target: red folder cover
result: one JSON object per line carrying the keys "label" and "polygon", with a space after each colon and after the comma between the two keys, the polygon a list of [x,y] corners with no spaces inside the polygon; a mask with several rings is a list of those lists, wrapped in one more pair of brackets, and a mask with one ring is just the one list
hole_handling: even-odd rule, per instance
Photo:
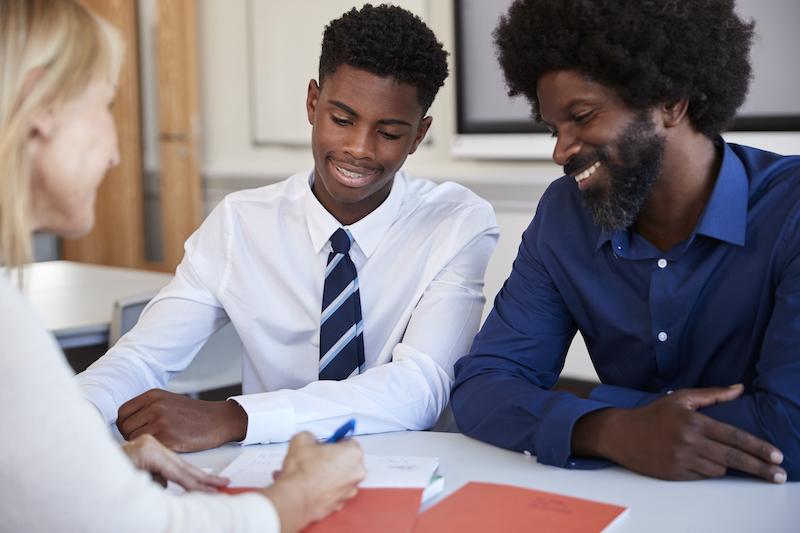
{"label": "red folder cover", "polygon": [[[339,511],[332,514],[320,521],[313,523],[303,530],[302,533],[411,533],[420,506],[423,488],[367,488],[358,490],[358,494]],[[219,491],[234,494],[256,489],[246,488],[224,488]]]}
{"label": "red folder cover", "polygon": [[318,522],[313,523],[301,533],[411,533],[419,510],[423,488],[368,488],[359,490],[358,494],[339,511]]}
{"label": "red folder cover", "polygon": [[627,512],[627,508],[619,506],[541,491],[499,484],[471,482],[418,516],[413,533],[477,532],[529,533],[534,530],[538,533],[601,533],[613,522]]}

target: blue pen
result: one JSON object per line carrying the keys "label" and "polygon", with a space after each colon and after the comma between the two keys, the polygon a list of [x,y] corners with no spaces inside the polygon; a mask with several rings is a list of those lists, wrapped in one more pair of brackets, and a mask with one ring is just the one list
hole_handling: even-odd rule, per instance
{"label": "blue pen", "polygon": [[325,443],[334,443],[346,438],[352,435],[354,431],[356,421],[355,419],[351,419],[340,427],[332,436],[325,441]]}

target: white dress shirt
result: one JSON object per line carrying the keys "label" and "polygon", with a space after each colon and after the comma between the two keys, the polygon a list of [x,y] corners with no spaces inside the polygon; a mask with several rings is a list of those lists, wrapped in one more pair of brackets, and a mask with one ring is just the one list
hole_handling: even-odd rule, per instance
{"label": "white dress shirt", "polygon": [[86,396],[99,408],[109,423],[115,421],[119,406],[151,388],[163,388],[169,379],[187,366],[209,336],[230,320],[241,338],[243,350],[243,395],[234,398],[249,415],[245,444],[287,441],[298,431],[309,430],[320,436],[331,435],[340,424],[355,416],[357,434],[431,428],[448,402],[455,360],[466,354],[476,333],[485,301],[482,291],[485,270],[499,233],[491,206],[464,187],[450,182],[439,185],[397,172],[389,197],[373,212],[348,228],[355,239],[350,254],[358,272],[364,328],[365,372],[343,381],[318,381],[320,316],[325,270],[331,247],[329,238],[341,225],[319,202],[312,192],[313,170],[271,186],[229,194],[185,244],[186,254],[173,279],[145,309],[137,325],[98,361],[77,377]]}

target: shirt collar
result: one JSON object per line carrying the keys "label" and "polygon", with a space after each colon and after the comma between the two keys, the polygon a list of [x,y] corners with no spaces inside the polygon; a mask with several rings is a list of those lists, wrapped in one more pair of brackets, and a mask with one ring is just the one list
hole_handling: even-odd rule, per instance
{"label": "shirt collar", "polygon": [[696,233],[701,234],[724,241],[741,246],[745,245],[749,186],[748,176],[743,163],[736,155],[727,143],[723,143],[723,156],[721,168],[712,193],[697,225]]}
{"label": "shirt collar", "polygon": [[354,241],[368,259],[375,251],[386,233],[398,217],[406,192],[405,175],[402,171],[398,171],[395,176],[390,193],[386,200],[371,213],[357,222],[349,226],[342,226],[335,217],[328,212],[317,199],[311,188],[314,181],[314,170],[310,169],[305,185],[305,205],[306,217],[314,249],[318,253],[322,250],[329,240],[331,235],[340,227],[345,227],[353,236]]}
{"label": "shirt collar", "polygon": [[[723,155],[722,164],[712,192],[695,229],[695,234],[700,234],[741,246],[745,245],[749,183],[744,165],[727,143],[723,143]],[[630,236],[627,229],[614,232],[600,231],[595,251],[599,250],[606,242],[611,241],[616,254],[627,256],[630,245]]]}

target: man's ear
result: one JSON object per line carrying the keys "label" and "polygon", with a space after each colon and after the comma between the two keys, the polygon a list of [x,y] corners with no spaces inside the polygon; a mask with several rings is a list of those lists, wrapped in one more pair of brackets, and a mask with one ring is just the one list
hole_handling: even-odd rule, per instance
{"label": "man's ear", "polygon": [[661,112],[665,127],[673,127],[679,124],[684,118],[688,110],[689,98],[683,98],[674,102],[669,102],[662,105]]}
{"label": "man's ear", "polygon": [[309,123],[313,126],[314,122],[315,112],[317,103],[319,99],[320,92],[320,88],[316,81],[312,79],[309,83],[308,87],[308,91],[306,104]]}
{"label": "man's ear", "polygon": [[413,154],[424,139],[426,134],[429,129],[432,122],[432,117],[427,116],[422,119],[419,126],[413,143],[411,148],[408,153]]}

